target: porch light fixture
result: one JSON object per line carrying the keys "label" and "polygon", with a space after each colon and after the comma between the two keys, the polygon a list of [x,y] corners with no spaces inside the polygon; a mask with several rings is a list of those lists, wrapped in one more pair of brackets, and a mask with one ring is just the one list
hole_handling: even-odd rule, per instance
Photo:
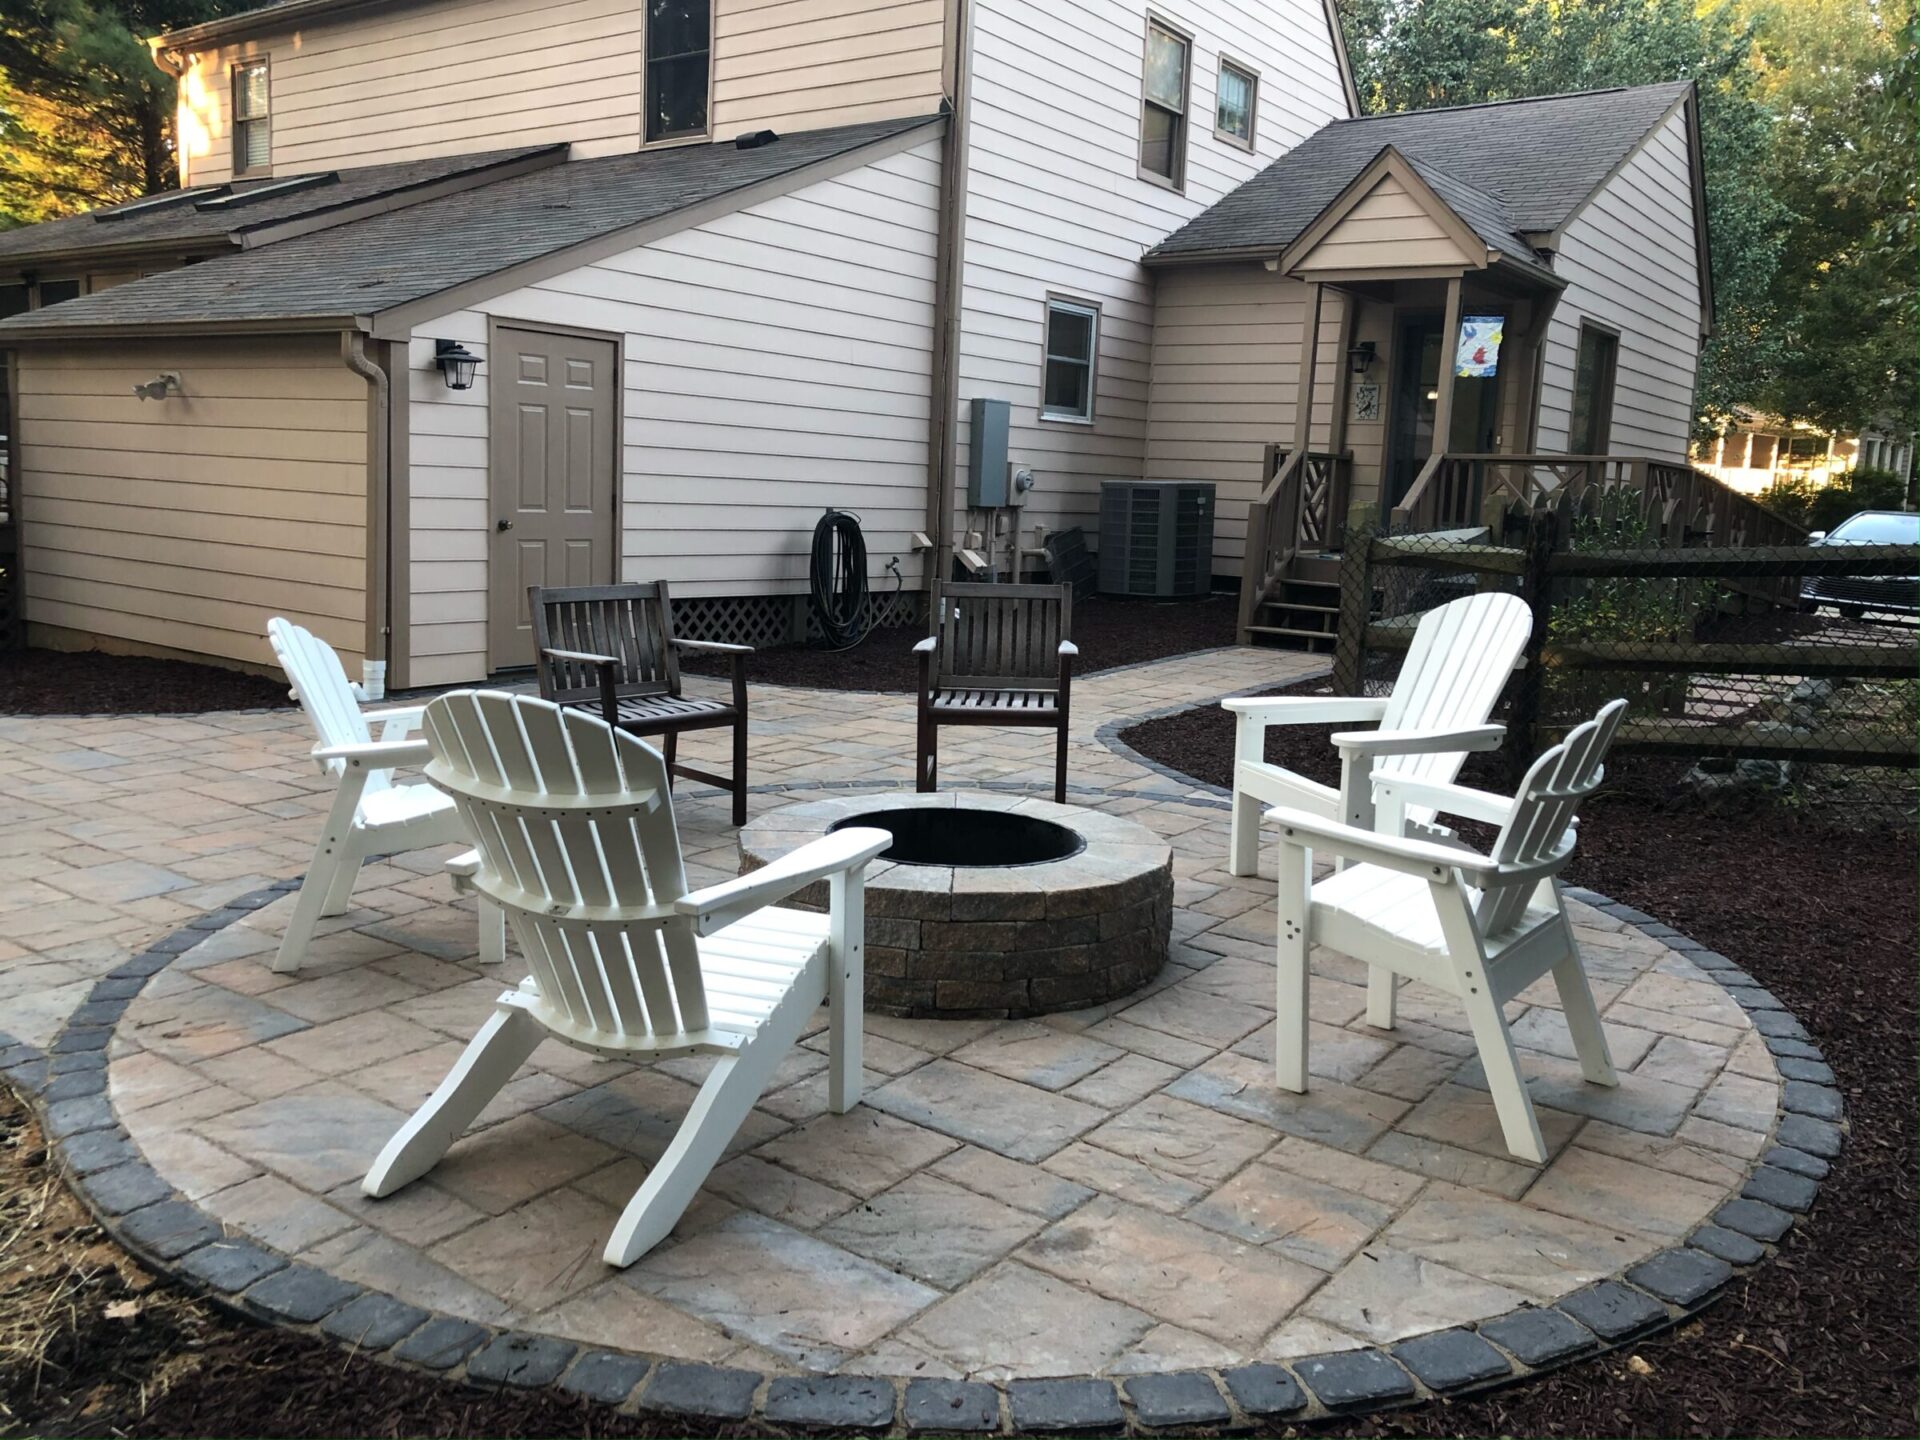
{"label": "porch light fixture", "polygon": [[1369,370],[1376,356],[1376,343],[1370,340],[1360,342],[1348,350],[1347,359],[1350,373],[1357,376],[1364,376]]}
{"label": "porch light fixture", "polygon": [[463,391],[472,387],[480,358],[455,341],[441,339],[435,341],[435,361],[441,372],[446,385],[450,390]]}

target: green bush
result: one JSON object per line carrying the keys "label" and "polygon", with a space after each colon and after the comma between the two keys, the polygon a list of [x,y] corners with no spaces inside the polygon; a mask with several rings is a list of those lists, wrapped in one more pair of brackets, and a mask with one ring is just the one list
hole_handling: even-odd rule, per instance
{"label": "green bush", "polygon": [[1804,475],[1787,474],[1781,476],[1755,496],[1757,503],[1777,516],[1803,528],[1811,528],[1808,518],[1820,488]]}
{"label": "green bush", "polygon": [[1905,497],[1905,480],[1890,470],[1861,467],[1845,473],[1814,493],[1804,523],[1811,530],[1830,531],[1855,514],[1868,510],[1895,510],[1901,508]]}

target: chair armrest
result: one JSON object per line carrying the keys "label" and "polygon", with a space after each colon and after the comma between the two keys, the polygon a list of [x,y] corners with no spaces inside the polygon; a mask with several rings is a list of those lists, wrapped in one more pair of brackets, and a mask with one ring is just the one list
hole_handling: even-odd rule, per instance
{"label": "chair armrest", "polygon": [[1483,751],[1498,748],[1504,736],[1504,726],[1495,723],[1449,730],[1354,731],[1337,733],[1330,737],[1332,743],[1342,751],[1343,756],[1428,754],[1461,751]]}
{"label": "chair armrest", "polygon": [[938,648],[938,637],[930,635],[917,642],[911,652],[918,655],[932,655]]}
{"label": "chair armrest", "polygon": [[1057,652],[1059,656],[1069,658],[1077,657],[1080,653],[1077,645],[1069,641],[1060,641]]}
{"label": "chair armrest", "polygon": [[755,653],[755,646],[680,638],[676,638],[670,642],[677,648],[719,654],[744,656]]}
{"label": "chair armrest", "polygon": [[789,896],[817,880],[865,865],[894,843],[890,832],[869,827],[859,827],[830,833],[749,874],[687,894],[674,903],[676,912],[694,917],[696,933],[707,935]]}
{"label": "chair armrest", "polygon": [[1365,830],[1290,807],[1276,807],[1266,812],[1265,820],[1279,827],[1281,843],[1379,866],[1430,880],[1449,882],[1455,873],[1478,882],[1523,883],[1556,873],[1563,865],[1572,847],[1565,837],[1552,855],[1526,866],[1504,865],[1472,850]]}
{"label": "chair armrest", "polygon": [[1221,705],[1241,718],[1263,725],[1308,724],[1330,724],[1377,721],[1385,714],[1388,702],[1386,697],[1286,697],[1238,697],[1220,701]]}
{"label": "chair armrest", "polygon": [[378,737],[382,742],[402,740],[409,732],[420,729],[425,705],[406,705],[362,711],[362,719],[371,726],[378,722]]}
{"label": "chair armrest", "polygon": [[471,849],[454,856],[445,861],[443,867],[447,873],[458,878],[469,879],[478,873],[481,861],[478,849]]}
{"label": "chair armrest", "polygon": [[1377,773],[1373,781],[1376,798],[1390,796],[1401,803],[1428,806],[1437,812],[1498,825],[1506,823],[1514,801],[1509,797],[1450,782],[1442,782],[1388,773]]}
{"label": "chair armrest", "polygon": [[310,753],[315,760],[324,764],[335,760],[371,770],[384,770],[424,764],[432,758],[431,744],[425,739],[359,742],[343,745],[314,747]]}
{"label": "chair armrest", "polygon": [[547,648],[540,652],[544,657],[581,663],[608,666],[620,663],[617,657],[561,649]]}

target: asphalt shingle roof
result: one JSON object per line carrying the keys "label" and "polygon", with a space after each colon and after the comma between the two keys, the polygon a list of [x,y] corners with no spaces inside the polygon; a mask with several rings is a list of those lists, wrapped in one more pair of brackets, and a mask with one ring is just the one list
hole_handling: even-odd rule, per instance
{"label": "asphalt shingle roof", "polygon": [[[249,231],[464,176],[564,147],[548,145],[267,178],[258,181],[205,186],[149,198],[157,203],[136,202],[0,232],[0,269],[57,259],[83,259],[100,250],[123,250],[133,245],[196,250],[229,242],[237,247]],[[242,195],[262,191],[260,198],[203,210],[197,206],[229,194]],[[289,182],[315,178],[324,182],[280,191]]]}
{"label": "asphalt shingle roof", "polygon": [[1532,259],[1520,234],[1557,229],[1690,87],[1690,81],[1332,122],[1147,252],[1152,259],[1204,256],[1210,252],[1286,248],[1387,146],[1393,146],[1490,245],[1515,258]]}
{"label": "asphalt shingle roof", "polygon": [[230,256],[225,255],[1,321],[0,335],[56,332],[64,328],[131,325],[207,325],[233,322],[320,320],[379,313],[558,250],[696,204],[936,121],[929,116],[798,133],[749,150],[726,144],[684,146],[566,163]]}

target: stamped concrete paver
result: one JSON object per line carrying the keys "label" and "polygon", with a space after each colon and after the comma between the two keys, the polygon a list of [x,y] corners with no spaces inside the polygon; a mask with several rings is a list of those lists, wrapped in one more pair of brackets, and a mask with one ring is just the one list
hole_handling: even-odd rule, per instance
{"label": "stamped concrete paver", "polygon": [[[599,1260],[607,1230],[672,1135],[711,1063],[696,1057],[638,1068],[547,1044],[433,1174],[378,1202],[357,1188],[371,1157],[457,1055],[520,970],[479,966],[472,901],[454,902],[439,867],[452,846],[370,866],[347,914],[326,920],[301,972],[278,976],[267,967],[292,903],[285,898],[218,931],[148,982],[117,1029],[109,1078],[115,1110],[158,1166],[231,1230],[418,1306],[598,1344],[752,1369],[834,1369],[956,1379],[1141,1374],[1337,1351],[1552,1300],[1671,1243],[1733,1190],[1770,1141],[1780,1077],[1742,1010],[1701,970],[1611,915],[1572,909],[1623,1082],[1603,1091],[1580,1077],[1550,983],[1531,985],[1508,1010],[1554,1163],[1515,1163],[1500,1144],[1462,1011],[1436,990],[1406,986],[1394,1031],[1365,1024],[1365,966],[1321,947],[1311,955],[1312,1088],[1292,1096],[1272,1084],[1274,882],[1225,874],[1225,809],[1205,789],[1143,769],[1095,734],[1111,720],[1283,683],[1324,661],[1270,651],[1224,650],[1076,680],[1070,798],[1158,831],[1175,851],[1174,943],[1166,970],[1134,998],[1023,1022],[867,1019],[866,1104],[830,1115],[819,1016],[672,1237],[627,1272]],[[44,1045],[105,972],[212,906],[305,867],[328,796],[297,712],[0,722],[0,1009],[14,1034]],[[823,798],[817,784],[911,785],[912,700],[757,687],[751,761],[757,782],[804,787],[751,795],[752,812]],[[1051,783],[1048,737],[982,729],[943,737],[943,780],[1008,783],[1008,804]],[[674,796],[693,884],[729,877],[738,861],[723,795],[693,784]],[[683,759],[720,760],[725,736],[688,736]]]}

